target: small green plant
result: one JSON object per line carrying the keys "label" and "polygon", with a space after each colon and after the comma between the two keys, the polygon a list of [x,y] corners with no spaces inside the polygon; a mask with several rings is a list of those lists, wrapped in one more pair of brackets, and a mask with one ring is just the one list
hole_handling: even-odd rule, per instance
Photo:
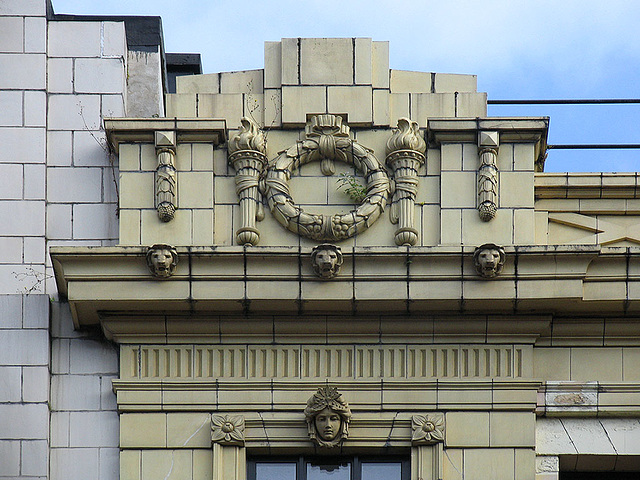
{"label": "small green plant", "polygon": [[359,183],[353,175],[346,173],[340,173],[337,182],[339,191],[342,188],[346,194],[356,203],[362,203],[367,193],[366,187]]}

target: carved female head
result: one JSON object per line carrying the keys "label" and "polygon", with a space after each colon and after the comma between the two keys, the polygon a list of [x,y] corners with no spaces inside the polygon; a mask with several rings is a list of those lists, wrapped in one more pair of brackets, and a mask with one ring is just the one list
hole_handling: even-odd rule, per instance
{"label": "carved female head", "polygon": [[490,243],[486,243],[475,249],[474,256],[474,262],[477,273],[486,278],[491,278],[497,276],[503,269],[506,257],[505,251],[503,247]]}
{"label": "carved female head", "polygon": [[170,245],[162,244],[156,244],[148,248],[146,256],[148,267],[153,275],[158,278],[167,278],[174,274],[178,261],[178,255],[176,249]]}
{"label": "carved female head", "polygon": [[348,435],[348,427],[351,417],[351,412],[348,404],[343,397],[338,391],[336,387],[325,386],[319,387],[317,392],[308,400],[307,405],[303,413],[305,413],[310,439],[322,447],[334,447],[339,445]]}
{"label": "carved female head", "polygon": [[315,274],[324,279],[329,279],[337,276],[343,263],[343,256],[341,250],[338,246],[330,244],[322,244],[315,247],[314,248],[311,254],[312,264]]}

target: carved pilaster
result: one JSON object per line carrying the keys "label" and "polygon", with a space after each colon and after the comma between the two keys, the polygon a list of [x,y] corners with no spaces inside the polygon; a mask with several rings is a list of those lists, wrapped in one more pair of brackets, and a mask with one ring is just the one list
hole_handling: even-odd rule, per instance
{"label": "carved pilaster", "polygon": [[156,153],[158,162],[155,174],[155,189],[156,207],[160,220],[164,222],[168,222],[174,219],[177,202],[177,183],[175,163],[176,149],[176,137],[174,131],[155,131],[155,141]]}
{"label": "carved pilaster", "polygon": [[495,216],[497,212],[499,199],[499,187],[498,183],[499,173],[497,165],[497,160],[499,144],[499,133],[495,131],[490,132],[479,132],[478,139],[478,144],[480,163],[477,175],[477,207],[481,220],[486,222],[492,220]]}
{"label": "carved pilaster", "polygon": [[211,418],[211,430],[213,446],[213,480],[246,480],[246,451],[244,447],[244,437],[245,423],[243,415],[220,415],[214,414]]}
{"label": "carved pilaster", "polygon": [[266,140],[258,125],[245,116],[241,121],[240,132],[231,138],[228,145],[228,154],[229,162],[234,168],[236,172],[235,180],[236,184],[236,191],[241,209],[241,226],[236,232],[237,243],[241,245],[256,245],[259,241],[259,232],[256,227],[256,222],[264,218],[261,194],[258,187],[260,176],[267,163],[266,150]]}
{"label": "carved pilaster", "polygon": [[445,423],[444,422],[444,415],[440,413],[431,413],[424,415],[414,415],[412,418],[412,442],[411,457],[412,473],[411,478],[422,479],[426,479],[430,478],[437,479],[442,479],[442,461]]}
{"label": "carved pilaster", "polygon": [[386,162],[393,170],[395,179],[395,190],[390,215],[391,221],[398,224],[398,228],[395,233],[395,241],[397,245],[415,245],[418,239],[418,233],[414,226],[415,203],[418,185],[418,168],[425,163],[426,143],[419,133],[418,123],[402,117],[398,121],[398,128],[394,130],[392,137],[388,140],[386,149],[387,153]]}

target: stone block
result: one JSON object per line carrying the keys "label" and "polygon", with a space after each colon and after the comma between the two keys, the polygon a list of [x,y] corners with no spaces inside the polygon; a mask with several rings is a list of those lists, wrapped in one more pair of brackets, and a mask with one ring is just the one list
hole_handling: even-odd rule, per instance
{"label": "stone block", "polygon": [[141,245],[141,224],[140,219],[141,217],[140,210],[134,210],[120,209],[120,219],[119,226],[120,230],[119,235],[119,244],[124,245]]}
{"label": "stone block", "polygon": [[201,448],[208,445],[211,441],[211,432],[210,428],[211,416],[209,413],[172,413],[167,415],[167,448],[197,447]]}
{"label": "stone block", "polygon": [[22,113],[23,109],[23,92],[19,91],[0,91],[0,126],[21,126],[23,123]]}
{"label": "stone block", "polygon": [[192,464],[191,451],[187,450],[142,450],[142,480],[164,479],[171,480],[185,480],[192,479]]}
{"label": "stone block", "polygon": [[390,125],[390,96],[389,91],[385,89],[386,90],[373,90],[373,124],[377,126],[386,126]]}
{"label": "stone block", "polygon": [[282,87],[282,120],[283,124],[305,125],[307,118],[307,114],[311,114],[326,113],[327,109],[326,100],[326,88],[321,86],[307,87],[290,86],[286,87]]}
{"label": "stone block", "polygon": [[120,173],[127,171],[136,171],[140,170],[140,146],[133,144],[121,144],[119,148],[119,156],[118,165]]}
{"label": "stone block", "polygon": [[477,92],[477,75],[454,74],[436,73],[434,81],[434,92],[437,93],[462,92]]}
{"label": "stone block", "polygon": [[26,91],[24,94],[24,125],[32,127],[44,127],[46,124],[46,93],[42,91]]}
{"label": "stone block", "polygon": [[462,211],[459,209],[446,209],[442,208],[440,216],[441,222],[440,243],[444,245],[459,245],[461,241],[461,230],[462,232],[461,219]]}
{"label": "stone block", "polygon": [[101,53],[101,22],[85,22],[75,21],[71,22],[59,21],[51,21],[48,26],[48,55],[51,57],[100,57]]}
{"label": "stone block", "polygon": [[36,328],[47,329],[49,326],[49,304],[50,304],[48,295],[29,295],[23,297],[23,310],[24,308],[23,325],[24,328]]}
{"label": "stone block", "polygon": [[125,57],[127,53],[127,47],[125,27],[124,22],[103,22],[102,26],[103,32],[103,40],[102,57]]}
{"label": "stone block", "polygon": [[47,206],[46,217],[46,234],[48,239],[72,239],[72,224],[71,220],[72,216],[72,206],[69,204],[51,204]]}
{"label": "stone block", "polygon": [[24,33],[23,24],[23,18],[15,16],[17,17],[0,17],[0,31],[4,32],[0,39],[0,51],[8,53],[23,53],[23,37]]}
{"label": "stone block", "polygon": [[13,367],[3,366],[0,369],[0,403],[9,402],[20,402],[22,397],[21,386],[22,388],[22,369],[18,366]]}
{"label": "stone block", "polygon": [[52,131],[47,133],[47,165],[52,166],[71,166],[72,162],[72,132],[68,131]]}
{"label": "stone block", "polygon": [[213,208],[213,172],[181,172],[179,177],[178,186],[178,200],[179,208]]}
{"label": "stone block", "polygon": [[371,125],[373,121],[373,101],[372,90],[370,86],[341,86],[331,87],[327,87],[327,108],[328,112],[336,114],[347,114],[348,122],[351,125]]}
{"label": "stone block", "polygon": [[214,159],[213,146],[212,144],[192,144],[192,169],[195,171],[214,171],[213,163]]}
{"label": "stone block", "polygon": [[126,414],[120,414],[120,448],[166,448],[167,423],[166,414],[162,413]]}
{"label": "stone block", "polygon": [[0,89],[19,89],[23,90],[42,89],[46,89],[46,55],[42,54],[0,54]]}
{"label": "stone block", "polygon": [[607,455],[615,455],[616,451],[602,423],[596,419],[580,418],[563,418],[561,421],[574,447],[578,454],[586,455],[590,454]]}
{"label": "stone block", "polygon": [[443,478],[447,480],[463,480],[463,457],[464,449],[457,449],[447,448],[446,453],[443,457],[442,460]]}
{"label": "stone block", "polygon": [[397,125],[397,120],[400,118],[410,118],[409,99],[409,94],[393,94],[393,93],[389,95],[389,125]]}
{"label": "stone block", "polygon": [[622,381],[622,348],[571,348],[571,380],[576,381],[591,381],[614,382]]}
{"label": "stone block", "polygon": [[93,131],[99,130],[101,125],[100,110],[100,95],[63,95],[57,94],[49,96],[48,125],[50,130],[70,130]]}
{"label": "stone block", "polygon": [[239,124],[240,120],[244,115],[243,108],[243,94],[198,94],[198,110],[197,112],[199,117],[225,118],[230,126]]}
{"label": "stone block", "polygon": [[[0,263],[5,263],[9,264],[22,263],[22,258],[23,238],[19,237],[0,237],[0,250],[6,252],[4,258],[0,259]],[[14,319],[1,316],[0,317],[2,321],[2,327],[7,328],[11,328],[19,325],[11,323]],[[2,309],[3,301],[3,297],[0,295],[0,312],[6,312]]]}
{"label": "stone block", "polygon": [[[195,94],[166,94],[166,117],[183,117],[214,116],[216,115],[199,114],[197,113],[196,106],[197,102]],[[199,103],[197,107],[200,107]]]}
{"label": "stone block", "polygon": [[389,79],[390,75],[389,68],[389,41],[374,41],[372,44],[372,86],[375,88],[389,88]]}
{"label": "stone block", "polygon": [[24,167],[24,198],[30,200],[45,200],[45,174],[46,170],[45,165],[39,164],[26,164]]}
{"label": "stone block", "polygon": [[48,365],[49,349],[48,332],[45,330],[3,330],[0,336],[0,365],[16,365],[31,366]]}
{"label": "stone block", "polygon": [[106,138],[104,133],[100,131],[77,131],[73,133],[73,162],[75,166],[108,166],[109,162],[108,157],[106,152],[107,144]]}
{"label": "stone block", "polygon": [[47,23],[46,18],[42,17],[37,18],[35,17],[26,17],[24,20],[25,24],[24,25],[24,49],[25,53],[46,53],[46,45]]}
{"label": "stone block", "polygon": [[52,399],[51,403],[54,410],[100,410],[100,381],[99,377],[84,375],[53,375],[51,381],[51,395]]}
{"label": "stone block", "polygon": [[203,93],[216,94],[220,93],[219,76],[217,72],[213,74],[189,75],[180,76],[176,77],[176,93],[180,94]]}
{"label": "stone block", "polygon": [[70,343],[70,362],[71,368],[70,373],[75,374],[117,374],[118,369],[117,364],[117,350],[110,344],[103,342],[86,339],[73,339]]}
{"label": "stone block", "polygon": [[47,68],[48,68],[47,77],[48,92],[52,93],[73,93],[73,59],[69,58],[49,58]]}
{"label": "stone block", "polygon": [[97,447],[117,445],[119,440],[118,415],[116,412],[70,412],[70,422],[69,447]]}
{"label": "stone block", "polygon": [[489,446],[489,428],[490,423],[489,416],[489,412],[447,412],[446,417],[445,440],[447,447],[485,447]]}
{"label": "stone block", "polygon": [[20,461],[21,457],[20,453],[21,449],[20,442],[13,440],[0,440],[0,459],[3,459],[0,463],[0,477],[18,477],[20,474]]}
{"label": "stone block", "polygon": [[513,144],[514,156],[514,170],[529,171],[533,171],[534,169],[535,155],[534,144],[530,143],[519,143]]}
{"label": "stone block", "polygon": [[456,93],[456,109],[455,113],[456,117],[487,117],[487,93]]}
{"label": "stone block", "polygon": [[103,117],[107,118],[118,117],[123,117],[126,115],[125,112],[124,97],[120,94],[114,94],[112,95],[101,95],[102,103],[102,107],[101,111]]}
{"label": "stone block", "polygon": [[224,72],[219,74],[220,86],[220,94],[236,94],[241,93],[257,95],[263,93],[263,69],[258,70],[253,70],[230,72]]}
{"label": "stone block", "polygon": [[[263,96],[264,108],[264,123],[266,128],[276,128],[282,126],[282,94],[280,89],[266,89]],[[269,133],[273,133],[274,130]]]}
{"label": "stone block", "polygon": [[443,171],[441,175],[441,197],[440,201],[443,208],[449,208],[453,207],[460,208],[475,208],[476,204],[476,176],[475,172],[461,172]]}
{"label": "stone block", "polygon": [[119,476],[120,480],[141,480],[141,450],[120,450],[120,465]]}
{"label": "stone block", "polygon": [[536,348],[533,350],[534,356],[534,378],[545,381],[554,380],[570,380],[570,349],[566,348],[561,349],[547,348]]}
{"label": "stone block", "polygon": [[46,477],[48,473],[48,446],[46,440],[40,440],[36,441],[26,441],[22,443],[21,472],[23,476],[35,476]]}
{"label": "stone block", "polygon": [[391,93],[432,93],[432,74],[428,72],[421,72],[397,70],[392,69],[390,72],[390,89]]}
{"label": "stone block", "polygon": [[192,240],[194,245],[214,245],[213,235],[214,227],[213,208],[206,209],[193,210],[193,225]]}
{"label": "stone block", "polygon": [[50,427],[50,445],[52,448],[61,447],[69,447],[69,426],[70,412],[62,412],[52,411],[50,417],[51,426]]}
{"label": "stone block", "polygon": [[416,94],[410,94],[411,110],[410,115],[413,120],[418,122],[420,127],[426,127],[427,118],[435,117],[439,118],[444,117],[455,117],[455,95],[451,93],[434,94],[422,93]]}
{"label": "stone block", "polygon": [[513,222],[513,243],[517,245],[531,245],[536,244],[535,239],[535,213],[533,209],[515,209],[513,212],[514,217]]}
{"label": "stone block", "polygon": [[0,3],[0,15],[14,15],[18,16],[22,15],[29,16],[46,16],[46,3],[41,0],[21,0],[14,2],[12,1]]}
{"label": "stone block", "polygon": [[300,83],[299,72],[299,47],[300,39],[296,38],[283,38],[281,41],[281,73],[282,85],[296,85]]}
{"label": "stone block", "polygon": [[70,339],[53,339],[51,346],[52,359],[51,362],[51,374],[68,374],[70,371]]}
{"label": "stone block", "polygon": [[499,172],[499,201],[500,207],[525,207],[533,209],[534,205],[534,179],[533,172]]}
{"label": "stone block", "polygon": [[97,239],[116,238],[118,235],[118,220],[115,214],[115,204],[79,204],[73,205],[73,239]]}
{"label": "stone block", "polygon": [[0,151],[0,163],[44,163],[45,159],[45,128],[0,128],[0,144],[4,146]]}
{"label": "stone block", "polygon": [[[120,206],[123,208],[144,208],[151,209],[155,208],[155,179],[153,173],[146,173],[129,172],[121,174],[120,181],[120,193],[121,191]],[[179,187],[182,176],[182,173],[178,177]]]}
{"label": "stone block", "polygon": [[44,439],[48,438],[49,410],[46,403],[34,404],[0,404],[0,438],[5,439]]}
{"label": "stone block", "polygon": [[[61,168],[56,167],[47,169],[47,199],[51,202],[101,202],[102,196],[102,169],[98,168]],[[73,184],[73,188],[68,187]]]}
{"label": "stone block", "polygon": [[[322,38],[306,39],[302,38],[300,42],[300,83],[304,85],[348,85],[353,84],[354,61],[353,41],[349,38]],[[287,53],[283,50],[283,56]]]}
{"label": "stone block", "polygon": [[73,478],[99,479],[99,448],[83,448],[82,450],[75,448],[55,448],[50,450],[51,464],[50,469],[50,480],[65,480]]}
{"label": "stone block", "polygon": [[354,43],[355,51],[354,55],[355,61],[354,69],[355,75],[355,84],[362,85],[372,85],[372,40],[369,38],[355,38]]}
{"label": "stone block", "polygon": [[119,478],[119,464],[120,452],[119,448],[101,448],[99,455],[99,469],[100,479],[114,479]]}
{"label": "stone block", "polygon": [[489,471],[491,480],[514,480],[514,449],[467,449],[464,453],[464,476],[465,480],[486,480]]}
{"label": "stone block", "polygon": [[278,41],[274,42],[266,41],[264,48],[264,88],[280,88],[282,84],[282,43]]}
{"label": "stone block", "polygon": [[514,480],[527,480],[531,479],[532,472],[535,472],[536,454],[534,449],[528,449],[520,448],[514,450],[514,470],[515,468],[514,476]]}
{"label": "stone block", "polygon": [[494,411],[490,413],[490,447],[520,447],[535,448],[535,414],[528,412],[500,412]]}
{"label": "stone block", "polygon": [[499,209],[494,219],[489,222],[483,222],[479,217],[477,209],[462,209],[462,240],[465,245],[480,245],[491,242],[502,245],[510,244],[512,240],[513,210],[503,209]]}
{"label": "stone block", "polygon": [[0,196],[3,200],[10,199],[21,199],[23,194],[23,166],[18,164],[2,164],[0,167],[0,177],[9,181],[0,182]]}
{"label": "stone block", "polygon": [[192,224],[191,219],[192,215],[190,210],[177,210],[175,217],[171,222],[165,223],[160,220],[155,210],[141,210],[141,236],[142,244],[147,245],[151,245],[155,243],[170,243],[176,245],[191,245],[191,240]]}

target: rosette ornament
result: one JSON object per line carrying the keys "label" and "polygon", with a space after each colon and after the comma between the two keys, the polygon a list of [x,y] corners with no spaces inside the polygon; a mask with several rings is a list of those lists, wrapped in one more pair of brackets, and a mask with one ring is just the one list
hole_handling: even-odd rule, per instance
{"label": "rosette ornament", "polygon": [[228,155],[229,163],[235,170],[236,191],[241,209],[241,226],[236,232],[236,242],[241,245],[255,245],[259,243],[260,234],[256,227],[256,221],[261,221],[264,217],[261,194],[259,190],[259,178],[267,163],[266,150],[266,138],[258,125],[249,118],[245,117],[241,120],[240,132],[228,140]]}
{"label": "rosette ornament", "polygon": [[425,415],[414,415],[412,418],[412,428],[413,432],[412,437],[412,443],[414,446],[421,445],[431,445],[439,442],[444,441],[444,416],[441,414],[429,414]]}
{"label": "rosette ornament", "polygon": [[418,170],[425,162],[426,144],[419,131],[418,123],[406,118],[399,118],[398,125],[391,137],[387,142],[386,151],[386,164],[394,171],[395,185],[395,190],[392,201],[390,216],[392,223],[399,225],[395,233],[395,241],[397,245],[416,245],[418,238],[418,232],[414,227],[415,202],[418,188]]}
{"label": "rosette ornament", "polygon": [[240,446],[244,445],[244,441],[245,421],[242,415],[235,416],[229,415],[212,415],[211,422],[211,429],[212,441],[224,445],[233,445]]}

